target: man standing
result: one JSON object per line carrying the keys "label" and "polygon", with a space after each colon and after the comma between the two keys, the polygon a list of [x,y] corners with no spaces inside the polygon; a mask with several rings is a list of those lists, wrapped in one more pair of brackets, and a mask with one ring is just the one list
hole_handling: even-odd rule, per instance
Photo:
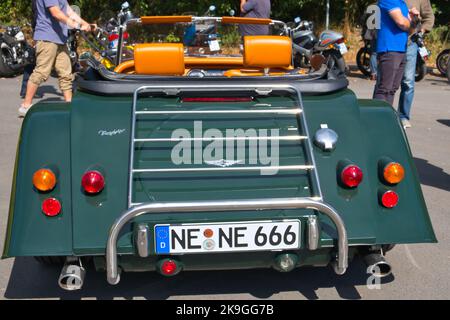
{"label": "man standing", "polygon": [[[405,70],[401,84],[401,90],[398,110],[400,118],[405,129],[411,127],[410,121],[410,113],[414,97],[415,83],[415,78],[417,58],[418,46],[417,44],[409,39],[406,54],[406,61]],[[421,30],[417,30],[423,33],[428,32],[433,28],[435,17],[429,0],[406,0],[409,8],[417,8],[420,14],[421,19]]]}
{"label": "man standing", "polygon": [[[241,10],[241,16],[251,18],[270,18],[271,5],[270,0],[241,0],[240,8]],[[252,35],[269,35],[269,25],[260,25],[244,24],[240,24],[239,28],[241,36]]]}
{"label": "man standing", "polygon": [[79,17],[69,6],[66,0],[36,0],[35,11],[36,9],[36,24],[34,32],[34,41],[36,41],[36,66],[29,79],[26,94],[23,102],[19,109],[19,116],[24,117],[29,109],[32,105],[32,100],[39,86],[49,78],[53,66],[58,74],[59,85],[66,102],[70,102],[72,98],[72,83],[73,77],[71,67],[71,63],[66,44],[68,33],[68,27],[80,29],[84,31],[91,31],[90,25]]}
{"label": "man standing", "polygon": [[400,85],[403,76],[405,64],[405,55],[409,32],[413,26],[411,22],[413,16],[417,16],[419,14],[416,8],[409,10],[404,0],[379,0],[381,24],[378,33],[377,41],[378,77],[373,98],[383,100],[393,105],[394,96]]}

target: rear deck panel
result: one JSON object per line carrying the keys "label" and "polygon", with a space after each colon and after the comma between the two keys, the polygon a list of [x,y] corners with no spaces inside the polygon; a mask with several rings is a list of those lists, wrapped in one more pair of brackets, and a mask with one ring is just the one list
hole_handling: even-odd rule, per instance
{"label": "rear deck panel", "polygon": [[[21,134],[7,238],[4,256],[49,255],[103,255],[110,227],[127,208],[132,100],[130,96],[110,97],[78,92],[70,105],[40,103],[25,120]],[[436,242],[423,198],[406,137],[392,108],[379,101],[358,101],[350,90],[318,96],[303,96],[303,105],[311,137],[323,123],[338,133],[339,139],[334,152],[324,152],[314,146],[313,150],[324,200],[337,210],[345,222],[350,245],[367,244]],[[140,111],[195,111],[195,113],[142,114],[137,122],[136,139],[162,139],[164,140],[136,142],[134,165],[136,169],[154,168],[161,171],[134,174],[132,200],[138,202],[305,197],[317,196],[316,188],[307,170],[283,170],[274,175],[262,175],[257,171],[170,171],[174,169],[199,168],[222,168],[223,164],[184,164],[177,166],[172,163],[171,153],[177,142],[167,141],[174,131],[181,128],[192,135],[196,120],[202,120],[203,129],[216,129],[222,132],[227,129],[278,129],[281,136],[304,136],[296,114],[268,113],[226,113],[206,114],[207,110],[265,109],[298,108],[298,103],[293,95],[256,97],[252,102],[238,103],[182,103],[177,97],[155,97],[140,99],[138,106]],[[154,224],[173,223],[227,222],[301,218],[314,214],[313,210],[278,210],[268,211],[166,214],[145,215],[136,219],[137,223],[147,223],[152,231]],[[42,196],[33,190],[30,182],[32,174],[38,167],[49,163],[57,166],[61,176],[60,183],[54,193],[63,200],[63,214],[57,219],[46,219],[39,210]],[[377,169],[378,159],[386,155],[405,166],[406,178],[400,185],[391,187],[400,195],[400,203],[396,208],[388,210],[381,207],[378,201],[378,190],[388,187],[380,182]],[[280,166],[311,164],[303,141],[288,140],[280,142]],[[360,166],[364,173],[364,180],[357,189],[351,190],[340,187],[337,182],[337,166],[340,160],[349,160]],[[99,196],[88,196],[81,190],[81,177],[87,169],[100,169],[106,178],[106,189]],[[333,223],[320,214],[322,231],[320,246],[333,247],[337,236]],[[119,242],[119,253],[135,253],[133,233],[136,223],[124,227]],[[231,168],[247,167],[252,159],[246,146],[244,163],[230,163]],[[42,154],[42,141],[48,141],[53,148]],[[208,144],[207,140],[198,145],[202,151]],[[20,200],[25,194],[27,202]]]}

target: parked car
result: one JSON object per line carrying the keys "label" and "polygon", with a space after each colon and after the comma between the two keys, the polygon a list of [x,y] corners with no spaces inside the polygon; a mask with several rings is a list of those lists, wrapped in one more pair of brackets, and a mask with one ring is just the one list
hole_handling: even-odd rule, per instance
{"label": "parked car", "polygon": [[[325,66],[308,73],[292,66],[292,40],[289,35],[245,36],[242,55],[226,55],[219,51],[213,55],[192,55],[181,43],[137,43],[134,48],[134,60],[122,62],[113,72],[91,58],[88,70],[78,76],[77,90],[71,103],[39,102],[27,113],[22,126],[14,172],[8,226],[3,258],[32,256],[45,263],[61,264],[60,287],[69,290],[81,289],[84,280],[86,260],[91,259],[97,270],[106,270],[107,281],[114,285],[120,281],[121,272],[155,271],[165,276],[173,276],[183,271],[196,270],[250,268],[273,268],[284,273],[303,266],[332,266],[337,275],[345,274],[350,262],[357,256],[363,257],[375,278],[391,274],[391,266],[384,256],[395,244],[436,242],[406,135],[396,113],[389,104],[376,100],[359,99],[348,87],[349,82],[343,74]],[[238,17],[142,17],[135,22],[143,25],[202,22],[208,18],[222,24],[265,24],[286,26],[283,22],[266,19],[257,20]]]}

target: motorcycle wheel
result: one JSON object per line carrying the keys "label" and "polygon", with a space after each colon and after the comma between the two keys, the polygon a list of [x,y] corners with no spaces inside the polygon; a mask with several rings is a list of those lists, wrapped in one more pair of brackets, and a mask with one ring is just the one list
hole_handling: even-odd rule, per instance
{"label": "motorcycle wheel", "polygon": [[443,50],[437,57],[436,62],[436,66],[440,73],[444,76],[446,75],[447,70],[447,66],[450,61],[450,49],[445,49],[447,50]]}
{"label": "motorcycle wheel", "polygon": [[450,63],[449,61],[447,68],[447,78],[450,85]]}
{"label": "motorcycle wheel", "polygon": [[330,70],[334,68],[339,71],[339,73],[346,75],[350,74],[349,73],[349,69],[346,64],[344,59],[340,52],[336,50],[328,50],[330,51],[326,51],[323,53],[328,59],[328,67]]}
{"label": "motorcycle wheel", "polygon": [[370,63],[370,59],[371,55],[369,51],[365,46],[358,51],[356,58],[357,65],[359,70],[366,76],[369,77],[371,76]]}
{"label": "motorcycle wheel", "polygon": [[425,76],[426,75],[428,70],[427,69],[426,63],[421,60],[416,62],[416,70],[415,81],[418,82],[422,80]]}
{"label": "motorcycle wheel", "polygon": [[16,74],[18,72],[17,71],[10,67],[7,60],[7,55],[9,55],[9,51],[8,53],[7,50],[0,50],[0,77],[10,77]]}

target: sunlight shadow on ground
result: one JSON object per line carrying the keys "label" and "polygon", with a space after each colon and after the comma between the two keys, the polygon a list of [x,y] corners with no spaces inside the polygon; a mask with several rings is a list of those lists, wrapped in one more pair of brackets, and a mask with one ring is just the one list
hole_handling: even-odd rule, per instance
{"label": "sunlight shadow on ground", "polygon": [[[88,266],[84,287],[81,291],[69,292],[60,289],[57,283],[60,267],[47,267],[39,264],[32,258],[17,258],[13,266],[5,297],[11,299],[47,298],[68,299],[94,298],[103,299],[142,297],[146,299],[165,299],[178,296],[216,295],[248,293],[255,298],[269,298],[280,292],[297,292],[302,295],[297,298],[318,299],[316,291],[321,288],[336,288],[337,294],[343,299],[361,299],[355,285],[365,285],[367,278],[365,265],[358,258],[353,262],[345,275],[339,276],[334,273],[331,268],[301,268],[289,273],[279,273],[270,269],[222,271],[185,272],[173,278],[165,278],[155,273],[123,273],[121,282],[116,286],[112,286],[107,283],[105,273],[95,272],[93,266]],[[391,276],[382,282],[384,283],[391,282],[395,277]]]}

